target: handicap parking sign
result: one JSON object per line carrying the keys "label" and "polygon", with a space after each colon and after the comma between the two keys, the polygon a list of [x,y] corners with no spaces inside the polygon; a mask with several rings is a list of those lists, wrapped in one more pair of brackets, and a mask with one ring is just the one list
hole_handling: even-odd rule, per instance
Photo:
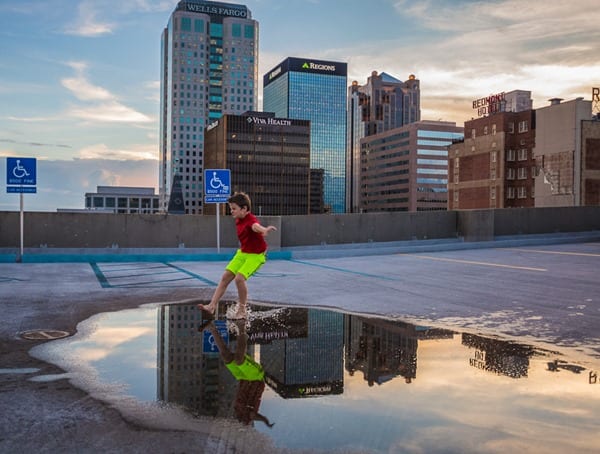
{"label": "handicap parking sign", "polygon": [[36,158],[19,158],[7,157],[6,166],[7,176],[6,185],[36,185]]}
{"label": "handicap parking sign", "polygon": [[[213,335],[210,331],[206,330],[203,333],[203,353],[219,353],[219,351]],[[226,322],[222,320],[217,320],[213,322],[219,333],[223,339],[227,346],[229,342],[228,330],[227,329]]]}
{"label": "handicap parking sign", "polygon": [[231,194],[230,169],[205,169],[204,176],[204,185],[205,203],[221,203],[227,201]]}

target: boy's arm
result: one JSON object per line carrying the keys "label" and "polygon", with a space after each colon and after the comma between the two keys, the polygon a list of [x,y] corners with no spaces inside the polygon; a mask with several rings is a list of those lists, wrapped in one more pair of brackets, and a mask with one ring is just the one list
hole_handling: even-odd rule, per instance
{"label": "boy's arm", "polygon": [[267,235],[270,231],[274,231],[278,230],[274,226],[270,225],[266,227],[257,222],[252,225],[252,230],[257,233],[259,233],[263,235]]}

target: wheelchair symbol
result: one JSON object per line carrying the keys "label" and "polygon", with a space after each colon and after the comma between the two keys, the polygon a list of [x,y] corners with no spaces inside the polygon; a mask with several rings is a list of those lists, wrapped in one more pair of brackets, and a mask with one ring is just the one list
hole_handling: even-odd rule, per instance
{"label": "wheelchair symbol", "polygon": [[216,170],[215,172],[214,170],[212,178],[210,179],[209,183],[212,189],[221,189],[225,192],[228,192],[229,188],[227,185],[223,184],[223,183],[217,175],[217,174]]}
{"label": "wheelchair symbol", "polygon": [[16,166],[13,168],[12,172],[15,178],[23,178],[30,175],[26,170],[25,168],[21,166],[20,162],[17,158],[16,162]]}

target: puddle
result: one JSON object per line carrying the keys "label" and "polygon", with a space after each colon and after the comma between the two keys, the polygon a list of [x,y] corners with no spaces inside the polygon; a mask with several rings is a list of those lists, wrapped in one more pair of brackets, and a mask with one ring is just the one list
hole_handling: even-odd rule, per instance
{"label": "puddle", "polygon": [[[130,407],[133,400],[143,409],[150,405],[182,408],[189,419],[210,418],[214,425],[249,418],[241,409],[258,405],[259,419],[252,422],[253,429],[269,436],[277,447],[297,450],[389,453],[406,452],[594,452],[598,445],[598,410],[600,406],[600,365],[596,359],[577,361],[556,352],[496,338],[326,310],[252,305],[250,319],[245,325],[218,320],[214,327],[199,333],[198,328],[203,321],[194,304],[149,305],[142,308],[98,315],[79,325],[78,335],[40,345],[31,350],[34,355],[55,363],[67,370],[75,383],[100,398]],[[251,371],[252,382],[238,395],[238,383],[219,355],[217,338],[219,334],[232,352],[246,340],[245,353],[263,368],[264,376]],[[151,412],[155,424],[157,412]]]}

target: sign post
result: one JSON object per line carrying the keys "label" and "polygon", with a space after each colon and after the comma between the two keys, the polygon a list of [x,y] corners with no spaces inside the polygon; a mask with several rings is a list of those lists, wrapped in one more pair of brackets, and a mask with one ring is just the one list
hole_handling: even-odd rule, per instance
{"label": "sign post", "polygon": [[230,169],[205,169],[204,174],[204,185],[205,203],[216,203],[216,219],[217,241],[217,252],[220,253],[220,214],[219,203],[226,203],[231,195],[230,173]]}
{"label": "sign post", "polygon": [[17,258],[17,263],[22,261],[24,246],[24,204],[23,193],[36,193],[37,189],[36,158],[19,158],[7,157],[6,162],[7,188],[6,186],[7,193],[20,193],[20,243],[19,254]]}

